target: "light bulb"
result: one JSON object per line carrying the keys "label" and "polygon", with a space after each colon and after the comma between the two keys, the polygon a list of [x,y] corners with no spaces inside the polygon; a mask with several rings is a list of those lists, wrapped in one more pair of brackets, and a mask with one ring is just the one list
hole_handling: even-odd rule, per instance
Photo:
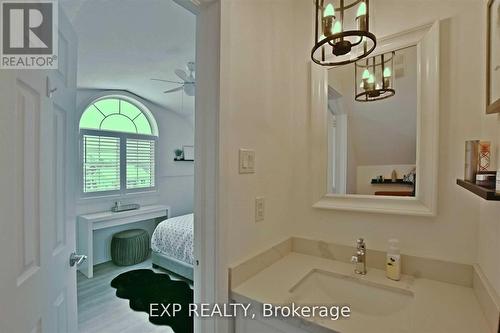
{"label": "light bulb", "polygon": [[392,72],[390,68],[388,67],[387,66],[384,70],[383,74],[384,78],[387,78],[392,76]]}
{"label": "light bulb", "polygon": [[327,5],[324,11],[323,16],[324,17],[334,16],[335,15],[335,11],[334,7],[331,3]]}
{"label": "light bulb", "polygon": [[368,79],[370,78],[370,74],[368,69],[366,69],[363,71],[362,78],[363,80]]}
{"label": "light bulb", "polygon": [[336,21],[332,29],[332,34],[336,34],[342,32],[342,28],[341,23],[340,21]]}
{"label": "light bulb", "polygon": [[368,83],[372,84],[373,83],[375,82],[375,78],[373,74],[370,74],[369,78],[368,79]]}
{"label": "light bulb", "polygon": [[365,16],[367,13],[367,7],[365,2],[363,0],[358,7],[356,18],[357,17]]}

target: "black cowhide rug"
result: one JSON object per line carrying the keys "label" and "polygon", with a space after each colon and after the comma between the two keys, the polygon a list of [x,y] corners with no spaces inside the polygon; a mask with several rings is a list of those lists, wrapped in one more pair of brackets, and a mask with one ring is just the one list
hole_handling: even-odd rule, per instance
{"label": "black cowhide rug", "polygon": [[[175,333],[193,333],[193,318],[189,316],[189,304],[193,302],[193,291],[187,282],[173,280],[166,274],[160,274],[148,269],[140,269],[126,272],[119,275],[111,281],[111,286],[117,289],[116,293],[117,297],[130,300],[129,305],[131,309],[148,313],[150,322],[156,325],[167,325],[171,327]],[[172,317],[172,305],[169,308],[169,315],[163,312],[163,307],[168,307],[169,304],[180,304],[182,309]],[[150,313],[150,304],[153,304],[154,312],[152,317]]]}

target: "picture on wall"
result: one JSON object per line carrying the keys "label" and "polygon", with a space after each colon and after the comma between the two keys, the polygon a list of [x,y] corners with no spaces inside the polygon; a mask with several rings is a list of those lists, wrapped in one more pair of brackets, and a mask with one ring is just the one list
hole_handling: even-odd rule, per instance
{"label": "picture on wall", "polygon": [[487,113],[500,113],[500,0],[489,0],[488,4],[487,23],[487,100]]}
{"label": "picture on wall", "polygon": [[184,147],[183,145],[184,160],[189,161],[193,161],[194,159],[194,146],[189,146],[185,145]]}

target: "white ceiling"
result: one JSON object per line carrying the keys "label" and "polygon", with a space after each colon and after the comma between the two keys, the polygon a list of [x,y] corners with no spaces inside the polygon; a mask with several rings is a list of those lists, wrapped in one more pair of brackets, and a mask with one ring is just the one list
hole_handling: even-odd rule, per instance
{"label": "white ceiling", "polygon": [[186,62],[195,60],[195,38],[196,20],[194,15],[171,0],[59,0],[74,27],[79,38],[78,65],[78,88],[127,90],[168,109],[186,115],[192,115],[194,108],[194,98],[188,96],[181,91],[163,95],[163,91],[176,87],[176,85],[150,80],[156,78],[178,81],[178,77],[173,72],[178,68],[185,70]]}

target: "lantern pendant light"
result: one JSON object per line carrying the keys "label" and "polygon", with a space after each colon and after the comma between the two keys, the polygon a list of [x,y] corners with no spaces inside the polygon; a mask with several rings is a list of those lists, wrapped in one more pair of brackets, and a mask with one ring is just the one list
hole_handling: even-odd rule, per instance
{"label": "lantern pendant light", "polygon": [[315,0],[315,40],[314,46],[311,52],[311,57],[314,62],[323,66],[337,66],[352,63],[366,57],[375,49],[377,41],[375,35],[369,31],[369,0]]}
{"label": "lantern pendant light", "polygon": [[355,63],[355,100],[361,102],[368,102],[380,100],[391,97],[395,95],[394,82],[394,63],[395,51],[374,56],[367,59],[360,60]]}

